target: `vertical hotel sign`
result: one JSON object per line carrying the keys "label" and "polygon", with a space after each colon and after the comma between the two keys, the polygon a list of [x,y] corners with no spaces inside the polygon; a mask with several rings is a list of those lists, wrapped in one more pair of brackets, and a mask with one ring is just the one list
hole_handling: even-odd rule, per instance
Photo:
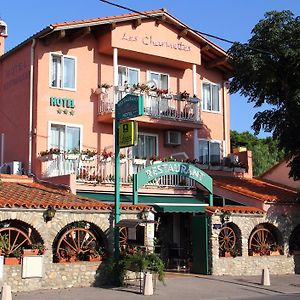
{"label": "vertical hotel sign", "polygon": [[134,121],[129,121],[131,122],[121,123],[119,126],[119,144],[120,148],[131,147],[129,146],[134,146],[137,140],[138,131],[137,129],[137,125],[138,123]]}

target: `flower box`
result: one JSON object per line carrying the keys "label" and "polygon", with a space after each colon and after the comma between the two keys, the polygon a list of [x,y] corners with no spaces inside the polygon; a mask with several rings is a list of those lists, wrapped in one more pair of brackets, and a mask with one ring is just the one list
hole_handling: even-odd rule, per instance
{"label": "flower box", "polygon": [[224,253],[224,257],[232,257],[231,252],[229,251],[225,251]]}
{"label": "flower box", "polygon": [[279,250],[275,250],[277,251],[270,251],[270,256],[277,256],[281,255]]}
{"label": "flower box", "polygon": [[222,166],[220,165],[212,165],[208,167],[210,168],[208,169],[213,170],[222,170]]}
{"label": "flower box", "polygon": [[92,161],[96,160],[97,155],[96,157],[96,155],[92,156],[85,155],[81,155],[81,159],[84,161]]}
{"label": "flower box", "polygon": [[78,160],[79,158],[79,154],[75,154],[69,153],[70,154],[65,154],[65,159],[70,160]]}
{"label": "flower box", "polygon": [[89,255],[87,256],[87,260],[91,262],[102,261],[102,257],[101,256],[97,256]]}
{"label": "flower box", "polygon": [[240,167],[234,167],[234,172],[241,173],[245,173],[245,169]]}
{"label": "flower box", "polygon": [[139,165],[146,165],[146,160],[144,159],[136,159],[138,158],[134,159],[134,164]]}
{"label": "flower box", "polygon": [[206,169],[204,170],[208,169],[209,166],[206,164],[199,164],[196,166],[203,170]]}
{"label": "flower box", "polygon": [[49,154],[47,155],[39,156],[38,159],[43,162],[48,161],[54,160],[59,156],[56,154]]}
{"label": "flower box", "polygon": [[14,257],[5,257],[4,260],[4,264],[7,265],[16,265],[20,264],[20,258]]}
{"label": "flower box", "polygon": [[23,249],[23,256],[34,256],[38,255],[39,249]]}

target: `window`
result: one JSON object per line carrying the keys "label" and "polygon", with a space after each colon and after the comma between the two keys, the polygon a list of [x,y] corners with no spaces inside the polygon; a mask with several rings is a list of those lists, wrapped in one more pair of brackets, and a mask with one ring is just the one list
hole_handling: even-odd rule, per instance
{"label": "window", "polygon": [[71,151],[75,149],[76,149],[80,150],[81,138],[81,128],[77,126],[71,126],[56,124],[51,124],[50,143],[50,148],[57,148],[64,151]]}
{"label": "window", "polygon": [[203,106],[203,110],[208,111],[219,112],[220,110],[219,95],[219,91],[220,89],[219,85],[212,84],[208,83],[203,83]]}
{"label": "window", "polygon": [[51,84],[50,82],[51,87],[67,89],[75,89],[75,58],[69,57],[63,55],[55,54],[51,54]]}
{"label": "window", "polygon": [[118,69],[118,85],[121,86],[125,85],[125,83],[126,83],[131,86],[139,83],[139,70],[137,69],[127,67],[123,66],[119,66]]}
{"label": "window", "polygon": [[168,90],[169,86],[169,76],[167,74],[163,74],[149,71],[149,80],[155,82],[158,89],[167,90]]}
{"label": "window", "polygon": [[199,162],[202,164],[219,164],[221,161],[221,146],[220,142],[214,141],[203,140],[199,140]]}
{"label": "window", "polygon": [[138,145],[133,148],[133,153],[134,157],[139,158],[144,158],[158,155],[158,136],[156,135],[144,134],[140,133],[138,137]]}

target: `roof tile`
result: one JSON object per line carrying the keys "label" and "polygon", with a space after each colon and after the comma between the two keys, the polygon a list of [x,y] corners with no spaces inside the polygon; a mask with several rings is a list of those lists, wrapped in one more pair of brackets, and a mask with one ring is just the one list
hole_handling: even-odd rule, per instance
{"label": "roof tile", "polygon": [[214,186],[228,190],[234,192],[242,194],[242,195],[257,199],[262,201],[273,202],[292,203],[296,202],[296,193],[294,190],[274,184],[258,179],[250,179],[231,177],[213,176],[213,180]]}
{"label": "roof tile", "polygon": [[222,212],[220,213],[227,212],[237,213],[254,214],[263,214],[266,212],[263,210],[255,207],[245,206],[210,206],[206,208],[206,211],[210,213],[215,213]]}

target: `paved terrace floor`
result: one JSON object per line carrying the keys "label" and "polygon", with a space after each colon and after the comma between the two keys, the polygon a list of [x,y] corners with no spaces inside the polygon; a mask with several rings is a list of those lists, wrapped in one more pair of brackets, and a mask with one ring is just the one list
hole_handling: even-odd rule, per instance
{"label": "paved terrace floor", "polygon": [[168,273],[166,279],[166,285],[158,284],[153,296],[144,296],[140,294],[138,287],[122,288],[75,288],[55,290],[44,290],[31,292],[13,293],[13,299],[18,300],[51,300],[55,299],[68,300],[82,299],[87,300],[106,299],[104,300],[116,299],[129,300],[140,299],[144,297],[149,297],[153,300],[168,299],[172,300],[203,299],[249,299],[253,298],[260,299],[274,299],[275,297],[279,299],[300,299],[300,275],[290,275],[270,276],[271,286],[264,286],[260,285],[261,276],[245,276],[241,277],[223,276],[208,276],[185,274],[172,274]]}

